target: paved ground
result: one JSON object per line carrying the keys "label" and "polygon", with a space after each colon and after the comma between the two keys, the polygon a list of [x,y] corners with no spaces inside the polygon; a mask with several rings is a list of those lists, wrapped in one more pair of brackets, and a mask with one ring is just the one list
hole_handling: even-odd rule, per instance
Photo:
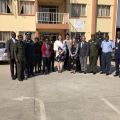
{"label": "paved ground", "polygon": [[14,81],[10,80],[9,67],[8,65],[0,65],[0,120],[120,120],[120,78],[114,78],[113,75],[108,76],[104,75],[96,74],[98,75],[86,74],[87,75],[81,74],[75,74],[75,75],[68,73],[70,72],[65,72],[61,74],[55,73],[51,73],[50,75],[42,76],[44,75],[37,76],[26,81],[26,80],[22,82]]}

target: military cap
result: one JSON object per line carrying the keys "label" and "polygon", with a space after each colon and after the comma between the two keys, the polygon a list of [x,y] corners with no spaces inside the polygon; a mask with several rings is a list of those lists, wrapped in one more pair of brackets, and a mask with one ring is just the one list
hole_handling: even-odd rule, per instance
{"label": "military cap", "polygon": [[25,35],[31,35],[31,32],[26,32]]}

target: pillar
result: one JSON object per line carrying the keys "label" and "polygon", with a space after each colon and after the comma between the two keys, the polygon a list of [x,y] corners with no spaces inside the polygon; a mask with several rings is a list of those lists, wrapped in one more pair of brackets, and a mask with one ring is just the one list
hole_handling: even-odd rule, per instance
{"label": "pillar", "polygon": [[92,16],[91,23],[91,34],[95,34],[96,32],[96,16],[97,4],[97,0],[92,0],[92,14],[91,18]]}
{"label": "pillar", "polygon": [[113,12],[113,16],[112,29],[112,40],[115,40],[116,36],[116,29],[117,19],[118,5],[118,0],[114,0],[114,5]]}

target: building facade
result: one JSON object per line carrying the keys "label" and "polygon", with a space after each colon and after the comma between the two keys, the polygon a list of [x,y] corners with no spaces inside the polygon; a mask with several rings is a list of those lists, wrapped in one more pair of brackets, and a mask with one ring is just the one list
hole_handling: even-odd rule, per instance
{"label": "building facade", "polygon": [[78,39],[80,35],[85,34],[88,41],[90,38],[90,36],[98,31],[100,31],[104,34],[109,34],[110,38],[111,39],[115,39],[116,29],[117,14],[118,0],[0,0],[0,40],[5,40],[9,39],[11,31],[15,31],[17,34],[21,33],[24,35],[25,32],[29,31],[33,33],[33,37],[42,35],[47,36],[52,40],[53,38],[53,40],[57,39],[58,34],[60,34],[64,37],[66,33],[68,33],[72,36],[76,35]]}

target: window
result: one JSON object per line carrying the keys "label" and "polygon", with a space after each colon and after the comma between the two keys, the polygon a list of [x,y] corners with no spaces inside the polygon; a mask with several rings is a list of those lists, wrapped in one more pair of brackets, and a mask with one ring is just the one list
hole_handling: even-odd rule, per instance
{"label": "window", "polygon": [[97,8],[97,16],[100,17],[109,17],[110,15],[110,6],[108,5],[98,5]]}
{"label": "window", "polygon": [[77,41],[78,40],[79,40],[82,35],[85,35],[85,32],[71,32],[71,38],[75,36]]}
{"label": "window", "polygon": [[22,14],[25,15],[23,14],[28,15],[34,15],[34,2],[32,1],[20,1],[19,4],[19,14]]}
{"label": "window", "polygon": [[84,4],[72,4],[71,7],[71,17],[76,17],[85,16],[86,14],[86,5]]}
{"label": "window", "polygon": [[4,32],[0,31],[0,41],[6,41],[10,39],[11,33],[12,32]]}
{"label": "window", "polygon": [[0,49],[1,49],[6,47],[5,43],[0,43]]}
{"label": "window", "polygon": [[0,0],[0,13],[12,13],[12,0]]}
{"label": "window", "polygon": [[25,33],[27,32],[31,32],[32,33],[31,38],[33,41],[35,37],[35,32],[28,31],[24,32],[26,31],[21,31],[18,33],[23,35],[23,39],[25,39]]}

